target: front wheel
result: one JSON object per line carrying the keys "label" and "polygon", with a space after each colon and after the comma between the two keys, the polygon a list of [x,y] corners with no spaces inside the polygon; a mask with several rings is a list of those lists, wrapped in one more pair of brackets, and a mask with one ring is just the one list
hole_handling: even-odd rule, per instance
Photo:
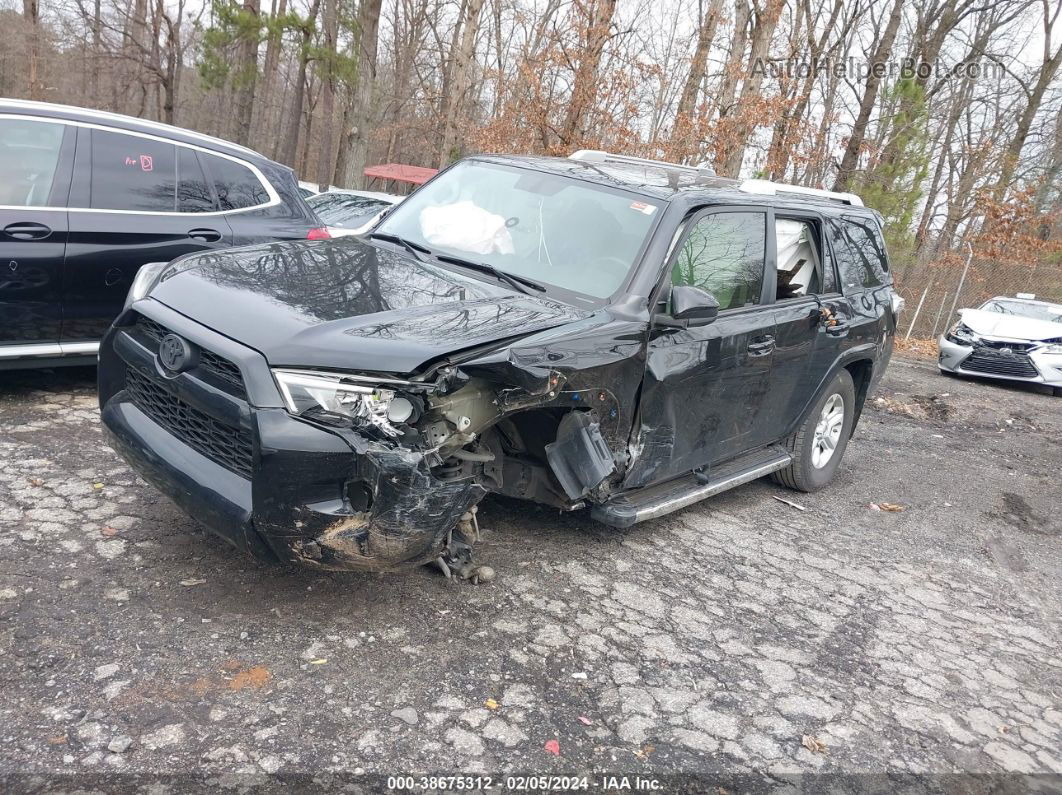
{"label": "front wheel", "polygon": [[792,464],[772,475],[775,481],[790,488],[805,492],[817,491],[829,483],[833,478],[846,448],[855,418],[855,392],[853,380],[847,370],[842,369],[834,377],[823,393],[810,409],[799,429],[782,443],[792,456]]}

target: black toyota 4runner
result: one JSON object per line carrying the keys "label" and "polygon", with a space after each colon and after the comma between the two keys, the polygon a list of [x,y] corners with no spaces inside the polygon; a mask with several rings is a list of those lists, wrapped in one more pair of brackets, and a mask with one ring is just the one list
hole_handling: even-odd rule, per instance
{"label": "black toyota 4runner", "polygon": [[569,510],[588,508],[593,519],[619,528],[652,519],[767,474],[795,490],[814,491],[833,479],[862,407],[890,359],[900,301],[893,291],[878,216],[853,195],[716,177],[706,170],[583,150],[567,159],[483,155],[460,161],[419,189],[366,237],[314,242],[286,242],[184,256],[138,287],[101,346],[99,376],[102,417],[115,447],[137,471],[219,535],[256,555],[331,569],[392,570],[440,559],[467,575],[477,502],[492,491]]}

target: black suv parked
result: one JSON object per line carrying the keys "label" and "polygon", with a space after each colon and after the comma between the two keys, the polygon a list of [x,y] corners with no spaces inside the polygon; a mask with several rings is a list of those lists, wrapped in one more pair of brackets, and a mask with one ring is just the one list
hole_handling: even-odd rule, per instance
{"label": "black suv parked", "polygon": [[0,99],[0,368],[94,361],[100,339],[119,312],[139,268],[147,262],[168,261],[186,253],[277,239],[305,239],[319,223],[300,195],[292,170],[243,147],[174,127],[103,112],[50,104]]}
{"label": "black suv parked", "polygon": [[617,527],[656,517],[769,473],[788,486],[810,492],[832,480],[867,395],[882,375],[891,354],[899,301],[894,297],[878,216],[853,196],[752,181],[736,182],[696,169],[589,151],[564,159],[482,156],[458,162],[413,194],[365,238],[267,245],[187,257],[172,264],[118,320],[101,347],[100,405],[115,447],[142,475],[231,543],[254,554],[333,569],[394,569],[438,559],[468,575],[467,544],[476,538],[475,505],[492,491],[571,510],[590,506],[592,518]]}

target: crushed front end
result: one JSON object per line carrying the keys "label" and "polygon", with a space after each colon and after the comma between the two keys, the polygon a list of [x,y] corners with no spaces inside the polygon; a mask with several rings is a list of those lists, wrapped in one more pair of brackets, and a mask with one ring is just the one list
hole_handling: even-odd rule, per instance
{"label": "crushed front end", "polygon": [[[461,459],[448,460],[444,424],[434,429],[439,438],[432,440],[373,411],[372,403],[393,389],[369,390],[366,416],[349,417],[300,406],[302,414],[293,413],[290,391],[275,378],[262,354],[222,336],[155,301],[145,299],[123,314],[101,345],[99,375],[102,419],[115,448],[135,470],[192,516],[233,545],[262,559],[287,561],[329,569],[386,571],[412,567],[438,559],[456,525],[487,492],[480,478],[462,477]],[[424,411],[431,384],[407,392],[415,411]],[[185,344],[180,356],[160,355],[166,345],[174,348],[173,336]],[[464,438],[451,440],[451,446],[466,447]]]}

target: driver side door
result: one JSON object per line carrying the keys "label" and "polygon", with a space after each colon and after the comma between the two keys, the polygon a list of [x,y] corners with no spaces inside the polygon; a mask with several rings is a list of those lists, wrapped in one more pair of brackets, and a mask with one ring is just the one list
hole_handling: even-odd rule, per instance
{"label": "driver side door", "polygon": [[764,420],[774,348],[774,317],[764,277],[773,245],[765,208],[728,207],[706,209],[691,219],[672,254],[662,295],[668,299],[672,285],[687,284],[705,289],[719,301],[719,314],[713,323],[688,328],[656,322],[651,329],[640,403],[637,438],[631,448],[637,450],[624,482],[625,488],[636,488],[687,474],[737,455],[750,447],[754,429]]}

